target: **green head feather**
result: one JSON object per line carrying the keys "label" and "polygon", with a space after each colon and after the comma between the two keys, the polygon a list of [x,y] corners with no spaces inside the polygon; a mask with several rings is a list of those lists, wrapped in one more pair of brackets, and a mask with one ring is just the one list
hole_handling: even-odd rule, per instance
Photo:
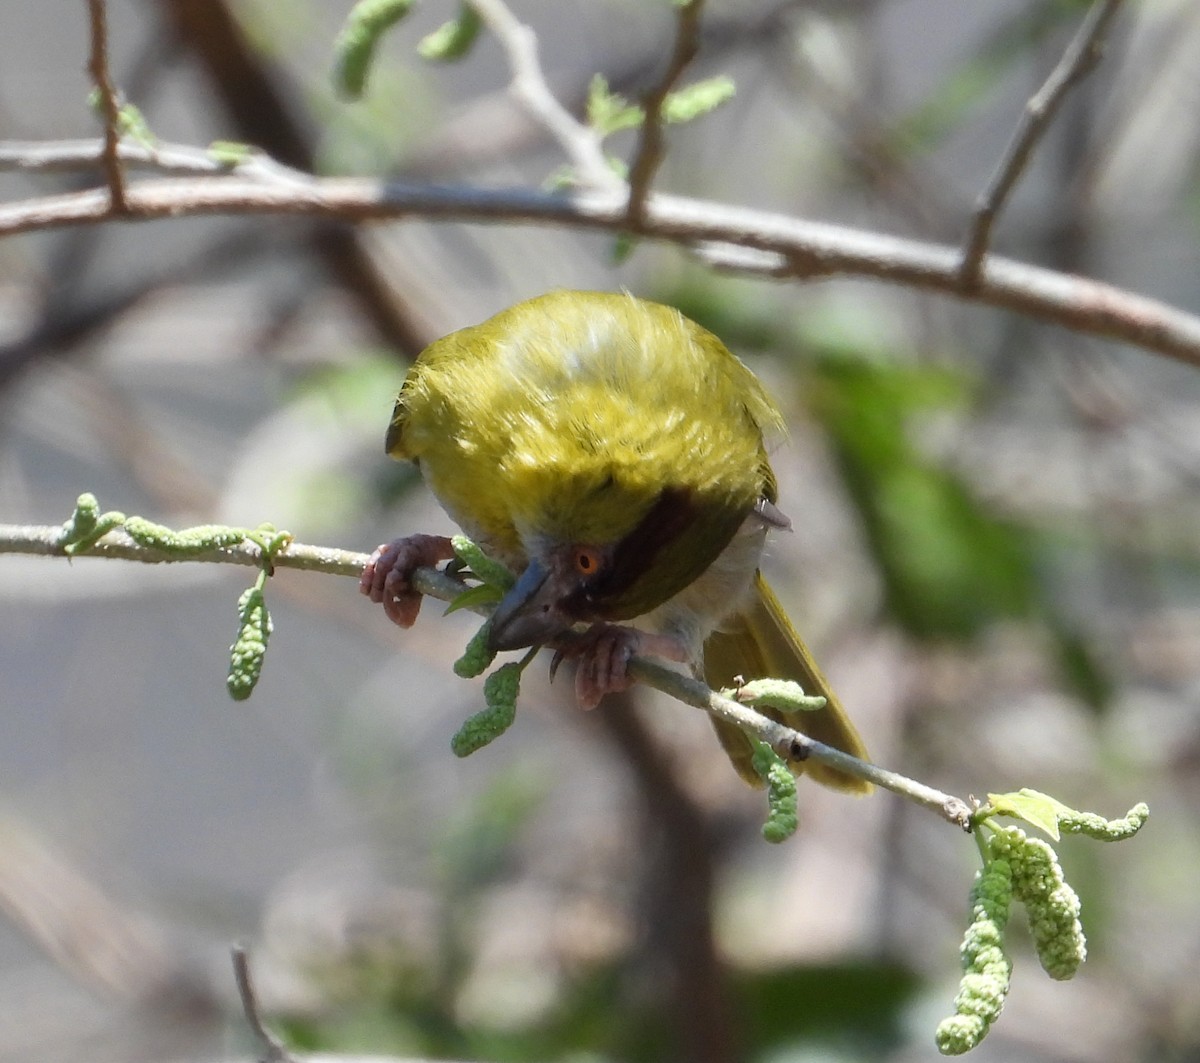
{"label": "green head feather", "polygon": [[416,362],[401,392],[387,442],[389,453],[417,461],[432,490],[465,531],[517,568],[534,552],[582,544],[610,550],[614,565],[602,613],[605,619],[629,619],[655,608],[692,582],[720,553],[760,498],[774,499],[775,488],[763,441],[764,432],[782,432],[782,419],[753,374],[713,336],[672,309],[624,295],[563,290],[518,305],[475,327],[461,330],[431,345]]}

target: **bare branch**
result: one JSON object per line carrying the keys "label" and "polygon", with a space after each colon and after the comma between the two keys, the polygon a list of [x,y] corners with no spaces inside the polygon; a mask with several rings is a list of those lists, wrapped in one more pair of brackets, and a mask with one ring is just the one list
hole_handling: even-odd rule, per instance
{"label": "bare branch", "polygon": [[[220,176],[234,174],[274,181],[289,181],[306,185],[314,179],[302,171],[283,165],[262,151],[247,145],[235,146],[243,150],[233,152],[235,145],[225,144],[223,153],[215,146],[204,148],[187,145],[157,143],[152,146],[124,140],[117,145],[116,156],[124,168],[180,176]],[[31,173],[68,173],[93,170],[106,164],[105,140],[79,139],[59,141],[0,141],[0,172],[17,171]]]}
{"label": "bare branch", "polygon": [[644,221],[646,199],[654,176],[663,160],[663,106],[669,93],[695,55],[699,46],[701,17],[704,0],[691,0],[678,7],[674,47],[668,65],[661,78],[641,100],[644,116],[639,140],[629,175],[628,219],[631,230],[640,228]]}
{"label": "bare branch", "polygon": [[969,288],[979,284],[993,225],[1044,134],[1056,116],[1070,89],[1083,80],[1098,64],[1102,56],[1105,39],[1122,0],[1098,0],[1091,9],[1054,70],[1038,92],[1027,102],[1021,119],[987,188],[980,198],[973,217],[973,223],[964,243],[960,270],[963,286]]}
{"label": "bare branch", "polygon": [[257,998],[252,979],[247,951],[245,947],[239,944],[232,947],[231,955],[236,983],[244,1015],[253,1032],[263,1046],[263,1055],[260,1063],[294,1063],[294,1059],[280,1040],[266,1028],[260,1015]]}
{"label": "bare branch", "polygon": [[125,180],[118,152],[121,137],[120,126],[120,102],[110,74],[108,56],[107,13],[105,0],[89,0],[89,8],[91,31],[91,52],[88,69],[97,89],[100,107],[104,122],[104,142],[103,163],[109,190],[111,210],[118,215],[127,212]]}
{"label": "bare branch", "polygon": [[[746,730],[795,764],[809,758],[881,786],[934,811],[952,823],[964,826],[970,809],[960,799],[819,742],[709,688],[705,684],[644,658],[634,658],[629,665],[630,674],[648,686]],[[261,551],[251,544],[221,549],[185,559],[134,543],[122,530],[107,533],[83,555],[125,559],[156,563],[188,560],[261,566]],[[364,554],[292,543],[273,557],[275,567],[318,569],[333,574],[358,577],[368,558]],[[62,556],[62,526],[0,526],[0,553],[19,553]],[[450,602],[460,594],[465,586],[455,578],[435,568],[418,568],[412,575],[412,585],[422,593]]]}
{"label": "bare branch", "polygon": [[624,187],[624,183],[609,167],[595,132],[575,119],[559,102],[550,90],[539,62],[536,35],[530,27],[519,21],[503,0],[469,0],[483,22],[498,39],[504,49],[512,75],[511,90],[530,112],[552,135],[570,159],[580,183],[601,189],[612,190]]}
{"label": "bare branch", "polygon": [[[636,235],[689,247],[717,244],[766,254],[728,256],[728,267],[778,277],[848,276],[873,278],[1016,312],[1089,335],[1119,341],[1200,367],[1200,317],[1110,284],[989,255],[975,286],[963,288],[959,249],[776,214],[658,193],[647,204],[645,220]],[[483,189],[459,186],[410,185],[362,179],[313,179],[307,183],[248,179],[236,175],[203,179],[142,180],[126,187],[129,216],[146,220],[200,215],[291,214],[350,221],[421,217],[430,220],[553,225],[621,232],[629,230],[623,190],[553,194],[523,189]],[[108,195],[92,189],[0,206],[0,237],[40,229],[111,221]]]}

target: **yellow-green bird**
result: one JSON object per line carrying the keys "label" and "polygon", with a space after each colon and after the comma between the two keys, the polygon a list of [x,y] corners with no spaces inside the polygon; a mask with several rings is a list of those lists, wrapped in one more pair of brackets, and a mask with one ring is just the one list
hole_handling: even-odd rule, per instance
{"label": "yellow-green bird", "polygon": [[[686,663],[713,687],[731,686],[736,676],[788,678],[828,700],[825,709],[791,714],[784,722],[859,758],[866,757],[862,741],[758,569],[767,533],[790,525],[776,505],[776,486],[764,439],[783,434],[782,417],[754,375],[714,336],[674,309],[624,294],[560,290],[519,304],[478,325],[462,329],[430,345],[415,362],[402,386],[385,442],[389,455],[413,461],[449,515],[480,547],[521,575],[491,618],[492,649],[509,650],[546,643],[586,628],[569,655],[577,659],[576,693],[584,708],[629,685],[626,669],[630,656],[643,653]],[[412,570],[452,556],[448,538],[418,534],[380,547],[371,557],[359,586],[403,628],[415,622],[421,598],[407,583]],[[748,738],[736,727],[714,720],[722,744],[742,778],[757,785]],[[855,777],[812,762],[804,772],[818,782],[852,793],[870,789]]]}

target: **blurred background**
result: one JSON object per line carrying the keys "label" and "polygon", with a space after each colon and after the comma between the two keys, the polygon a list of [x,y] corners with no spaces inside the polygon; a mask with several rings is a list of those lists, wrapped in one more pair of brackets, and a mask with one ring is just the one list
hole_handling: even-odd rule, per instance
{"label": "blurred background", "polygon": [[[520,227],[409,222],[350,229],[287,218],[210,218],[30,234],[0,243],[0,522],[61,523],[80,493],[168,524],[274,522],[303,540],[365,551],[396,535],[450,528],[411,471],[383,457],[382,437],[406,362],[429,340],[552,287],[620,288],[677,305],[716,332],[768,382],[791,426],[775,461],[794,534],[775,537],[768,572],[881,763],[962,796],[1032,786],[1111,817],[1146,799],[1155,816],[1140,837],[1117,848],[1067,839],[1059,853],[1083,900],[1090,959],[1072,983],[1047,981],[1014,919],[1014,990],[976,1061],[1200,1059],[1200,789],[1200,377],[1194,369],[1007,314],[869,282],[782,283],[712,275],[674,247],[643,245],[618,265],[611,237]],[[261,685],[247,704],[232,704],[222,682],[245,570],[3,557],[0,569],[0,1061],[207,1059],[256,1052],[237,1010],[228,946],[248,944],[267,1017],[297,1048],[484,1060],[932,1060],[935,1022],[950,1012],[976,848],[939,819],[886,794],[853,801],[802,784],[800,833],[780,848],[762,842],[763,801],[730,772],[700,713],[643,695],[584,715],[534,667],[510,734],[466,762],[449,755],[449,736],[481,703],[481,687],[449,672],[475,624],[430,606],[413,632],[399,632],[345,580],[281,570],[268,587],[276,628]],[[696,76],[732,74],[738,96],[707,119],[671,130],[661,189],[955,243],[1027,100],[1056,62],[1087,6],[1065,0],[880,0],[848,4],[710,0]],[[482,185],[540,184],[563,160],[508,96],[501,50],[485,37],[461,64],[427,65],[414,46],[454,8],[429,0],[387,38],[365,101],[339,102],[330,89],[331,49],[347,0],[110,0],[114,75],[164,142],[248,141],[299,168]],[[1071,97],[998,227],[997,249],[1016,257],[1109,280],[1200,313],[1200,6],[1160,0],[1124,10],[1101,69]],[[7,0],[0,12],[0,138],[30,140],[97,135],[88,105],[86,6]],[[549,83],[577,114],[595,72],[632,98],[652,82],[672,41],[669,5],[630,0],[521,0],[513,8],[537,30]],[[95,184],[96,175],[28,175],[0,173],[4,202]]]}

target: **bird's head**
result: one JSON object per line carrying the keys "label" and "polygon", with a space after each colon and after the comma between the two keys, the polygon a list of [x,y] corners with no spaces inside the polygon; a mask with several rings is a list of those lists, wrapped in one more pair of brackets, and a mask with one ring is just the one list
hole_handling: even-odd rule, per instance
{"label": "bird's head", "polygon": [[492,618],[490,642],[494,650],[516,649],[549,641],[581,622],[630,620],[654,610],[693,582],[726,546],[752,506],[753,500],[699,493],[692,487],[669,487],[640,498],[637,488],[610,476],[602,483],[577,493],[571,480],[556,479],[556,487],[542,506],[534,506],[542,519],[523,528],[522,542],[528,562],[519,579],[502,600]]}

